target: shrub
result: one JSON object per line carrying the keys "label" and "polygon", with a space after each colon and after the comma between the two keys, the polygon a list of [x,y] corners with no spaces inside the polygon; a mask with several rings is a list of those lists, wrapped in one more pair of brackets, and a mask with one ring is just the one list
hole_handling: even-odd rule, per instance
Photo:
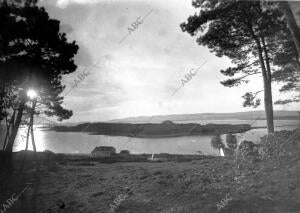
{"label": "shrub", "polygon": [[216,135],[212,137],[211,140],[211,145],[214,149],[218,149],[226,147],[225,146],[222,140],[220,135]]}
{"label": "shrub", "polygon": [[246,158],[250,156],[258,156],[258,145],[255,144],[251,141],[249,141],[245,140],[241,142],[238,148],[237,152],[237,156],[239,157]]}
{"label": "shrub", "polygon": [[226,143],[229,149],[234,150],[237,148],[237,140],[236,136],[232,134],[228,134],[227,136],[226,134]]}
{"label": "shrub", "polygon": [[300,148],[299,144],[300,140],[300,129],[295,129],[297,130],[289,131],[285,130],[277,132],[273,134],[265,135],[265,136],[261,138],[261,157],[264,159],[270,159],[279,158],[285,156],[297,156],[299,153]]}

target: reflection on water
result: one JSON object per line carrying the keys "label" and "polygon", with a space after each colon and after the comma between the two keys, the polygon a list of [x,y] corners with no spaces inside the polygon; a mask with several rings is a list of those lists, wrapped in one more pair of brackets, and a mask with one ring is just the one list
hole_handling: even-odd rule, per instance
{"label": "reflection on water", "polygon": [[[211,136],[191,136],[168,138],[133,138],[117,136],[95,135],[91,135],[79,132],[64,132],[42,131],[44,130],[36,127],[34,134],[37,151],[44,151],[45,149],[53,151],[57,153],[89,153],[97,146],[114,146],[118,152],[122,150],[130,150],[131,153],[155,153],[153,154],[161,153],[184,154],[197,154],[199,150],[204,154],[208,154],[219,155],[218,151],[211,148],[209,141],[210,141]],[[26,138],[21,136],[26,136],[27,130],[26,128],[20,128],[14,148],[14,151],[24,150],[26,145]],[[29,143],[29,150],[32,150],[31,137]]]}
{"label": "reflection on water", "polygon": [[[42,129],[40,129],[41,125],[34,125],[33,131],[34,129],[34,135],[35,143],[37,151],[44,151],[46,148],[45,144],[44,135],[48,133],[46,131],[42,131]],[[26,144],[27,130],[29,129],[26,127],[21,127],[18,132],[14,146],[14,151],[16,151],[25,150]],[[29,150],[33,150],[31,134],[29,134],[28,148]]]}
{"label": "reflection on water", "polygon": [[[215,155],[220,155],[219,151],[212,148],[210,144],[211,138],[212,136],[205,135],[199,136],[188,136],[168,138],[132,138],[117,136],[93,135],[89,135],[85,133],[77,132],[61,132],[45,131],[41,128],[34,128],[34,134],[37,151],[51,150],[57,153],[89,153],[97,146],[113,146],[119,151],[124,149],[128,150],[132,153],[154,153],[189,154],[199,154],[199,153]],[[267,133],[266,129],[254,129],[242,134],[237,134],[237,138],[238,142],[245,140],[250,140],[256,143],[258,143],[261,137]],[[26,145],[26,138],[27,128],[20,128],[14,148],[14,151],[24,150]],[[275,129],[277,130],[290,129],[294,129],[297,127],[298,121],[280,121],[276,121],[278,126],[282,126]],[[264,121],[258,121],[257,126],[263,126]],[[31,137],[29,140],[29,149],[32,150]],[[248,123],[243,121],[237,121],[233,123]],[[226,135],[221,136],[224,142]],[[223,119],[222,123],[231,123],[228,121],[224,121]],[[215,121],[210,121],[210,123],[218,123]]]}

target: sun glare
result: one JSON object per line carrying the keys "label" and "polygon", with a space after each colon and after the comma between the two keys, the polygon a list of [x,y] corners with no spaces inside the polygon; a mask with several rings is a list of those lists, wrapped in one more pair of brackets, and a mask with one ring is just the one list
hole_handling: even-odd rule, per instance
{"label": "sun glare", "polygon": [[37,92],[34,90],[31,89],[27,91],[27,96],[31,99],[33,99],[37,97]]}

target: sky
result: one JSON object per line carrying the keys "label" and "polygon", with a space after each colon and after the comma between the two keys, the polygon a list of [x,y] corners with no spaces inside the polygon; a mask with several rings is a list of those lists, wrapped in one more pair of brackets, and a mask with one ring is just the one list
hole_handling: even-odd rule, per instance
{"label": "sky", "polygon": [[[182,114],[217,112],[237,112],[254,110],[242,106],[243,100],[241,96],[248,92],[253,92],[261,90],[263,86],[261,76],[249,78],[249,83],[239,87],[227,88],[219,83],[227,78],[221,74],[220,70],[230,66],[230,59],[217,57],[206,48],[197,44],[196,37],[192,37],[187,33],[182,31],[179,25],[184,22],[198,10],[191,6],[191,0],[101,0],[44,0],[39,4],[46,8],[51,18],[61,20],[61,31],[66,33],[69,41],[75,40],[79,46],[79,51],[75,59],[78,68],[74,73],[64,76],[63,82],[66,86],[64,107],[73,110],[74,116],[67,122],[94,121],[103,121],[120,118],[147,115]],[[286,95],[278,93],[279,85],[273,84],[273,100],[283,99]],[[278,110],[299,110],[299,104],[291,104],[287,106],[274,106]],[[182,81],[191,69],[197,69],[197,73],[182,87]],[[129,34],[128,28],[136,21],[142,23]],[[262,105],[255,110],[264,110]],[[79,81],[79,75],[83,76]]]}

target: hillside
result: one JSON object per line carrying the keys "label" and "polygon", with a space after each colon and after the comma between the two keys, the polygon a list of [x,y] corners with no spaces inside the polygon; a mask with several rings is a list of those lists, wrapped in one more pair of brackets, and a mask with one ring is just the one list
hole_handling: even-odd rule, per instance
{"label": "hillside", "polygon": [[[207,113],[187,114],[183,114],[163,115],[147,116],[129,117],[127,118],[110,120],[109,122],[116,123],[137,123],[162,122],[166,120],[176,121],[193,120],[231,120],[235,119],[240,120],[265,120],[265,115],[264,111],[249,111],[247,112],[224,113]],[[278,111],[274,111],[274,120],[299,120],[300,116],[299,111],[287,111],[282,110]]]}

